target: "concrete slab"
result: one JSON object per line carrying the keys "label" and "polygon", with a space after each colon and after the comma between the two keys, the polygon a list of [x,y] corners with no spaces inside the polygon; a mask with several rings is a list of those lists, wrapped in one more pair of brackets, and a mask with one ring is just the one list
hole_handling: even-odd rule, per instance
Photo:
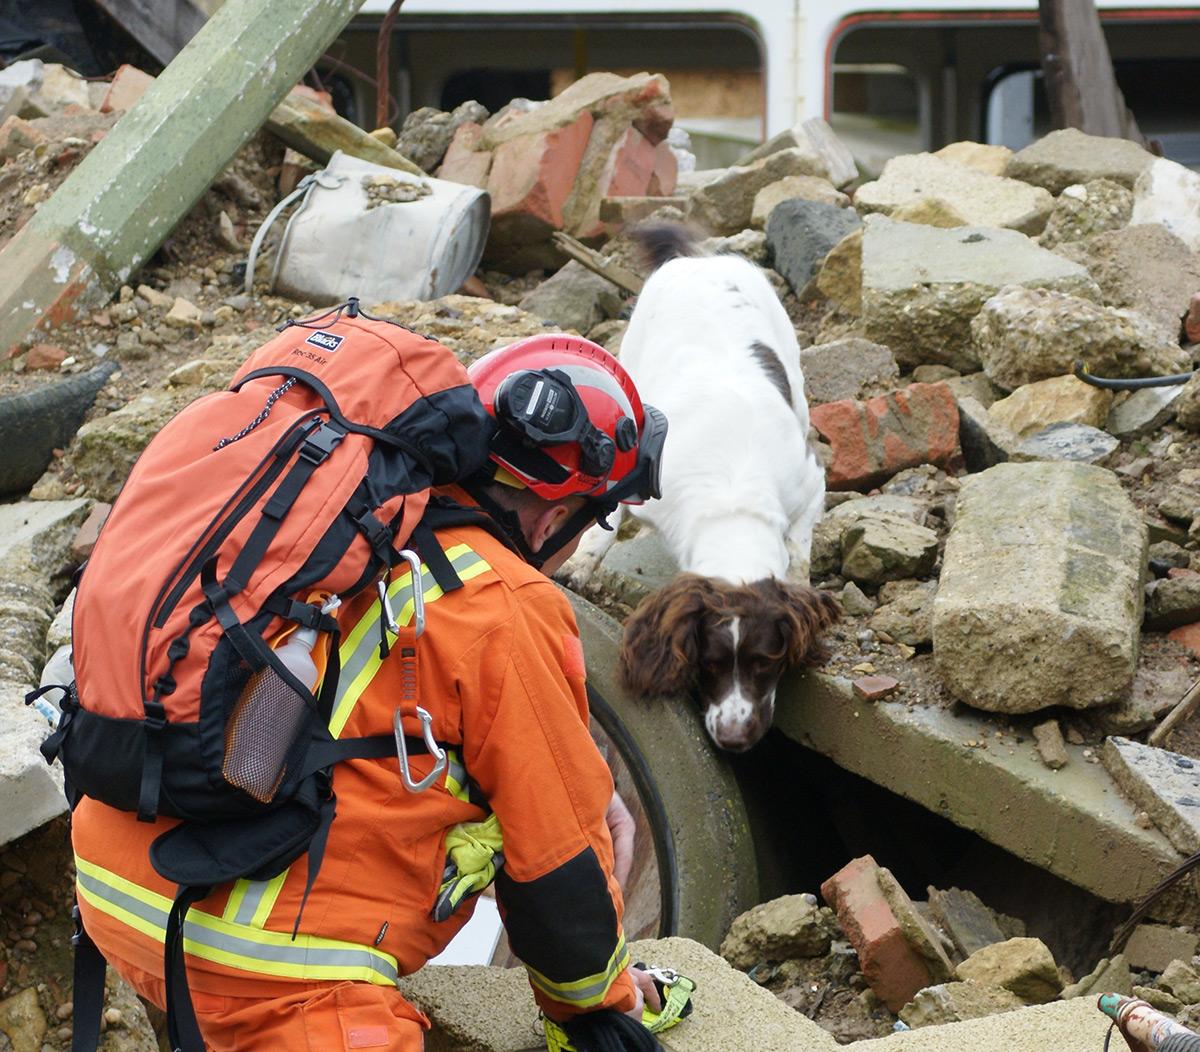
{"label": "concrete slab", "polygon": [[1111,737],[1105,742],[1102,753],[1103,763],[1121,788],[1137,806],[1146,811],[1153,822],[1182,854],[1189,855],[1200,849],[1200,762],[1163,749],[1141,744],[1122,737]]}
{"label": "concrete slab", "polygon": [[[825,755],[843,767],[916,802],[1014,854],[1112,903],[1138,902],[1182,860],[1178,852],[1158,829],[1141,829],[1135,822],[1136,811],[1102,765],[1085,762],[1081,747],[1067,745],[1072,763],[1055,772],[1044,767],[1031,745],[978,748],[980,713],[964,720],[947,711],[887,701],[868,703],[855,696],[847,679],[811,673],[786,677],[780,684],[775,722],[790,738]],[[1190,884],[1180,893],[1188,898],[1167,908],[1196,913],[1196,891]]]}
{"label": "concrete slab", "polygon": [[[723,959],[692,940],[673,938],[635,942],[630,947],[633,960],[676,969],[696,981],[692,1015],[658,1036],[667,1052],[831,1052],[840,1047],[832,1035],[727,964]],[[519,1052],[546,1047],[523,970],[457,966],[441,968],[429,967],[401,981],[401,991],[430,1015],[434,1028],[426,1037],[427,1052]],[[1007,1052],[1011,1049],[1052,1049],[1056,1052],[1094,1052],[1101,1047],[1109,1023],[1091,996],[1011,1011],[1001,1015],[940,1026],[933,1026],[854,1043],[862,1052]]]}

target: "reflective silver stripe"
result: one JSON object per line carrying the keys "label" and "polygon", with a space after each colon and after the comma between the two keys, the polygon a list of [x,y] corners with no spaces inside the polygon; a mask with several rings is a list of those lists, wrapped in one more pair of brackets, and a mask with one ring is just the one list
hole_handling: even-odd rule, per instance
{"label": "reflective silver stripe", "polygon": [[[399,972],[394,957],[368,946],[308,935],[294,937],[290,934],[245,927],[193,908],[184,924],[184,950],[188,954],[255,974],[310,980],[356,980],[394,986]],[[77,884],[82,898],[94,907],[161,943],[165,939],[171,901],[77,857]]]}
{"label": "reflective silver stripe", "polygon": [[629,955],[623,935],[618,941],[605,973],[588,977],[568,983],[556,983],[530,967],[526,966],[531,984],[555,1000],[582,1008],[592,1007],[602,1002],[615,978],[629,965]]}

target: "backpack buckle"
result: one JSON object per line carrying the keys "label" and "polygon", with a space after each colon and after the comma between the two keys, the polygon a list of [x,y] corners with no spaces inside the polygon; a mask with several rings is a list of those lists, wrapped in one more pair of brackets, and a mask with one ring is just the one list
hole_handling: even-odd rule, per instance
{"label": "backpack buckle", "polygon": [[402,781],[406,789],[414,793],[419,793],[430,787],[445,769],[448,762],[447,754],[438,744],[433,735],[431,714],[421,706],[415,706],[415,714],[421,722],[424,742],[429,752],[435,759],[434,767],[428,775],[419,781],[414,780],[410,771],[407,746],[402,724],[402,709],[398,706],[394,713],[393,724]]}
{"label": "backpack buckle", "polygon": [[299,455],[316,464],[322,463],[345,436],[345,433],[340,431],[328,422],[323,422],[320,426],[307,435],[299,451]]}

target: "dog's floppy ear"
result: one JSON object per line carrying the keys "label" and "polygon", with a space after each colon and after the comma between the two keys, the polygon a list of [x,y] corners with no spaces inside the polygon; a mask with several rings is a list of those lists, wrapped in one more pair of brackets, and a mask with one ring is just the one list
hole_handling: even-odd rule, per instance
{"label": "dog's floppy ear", "polygon": [[709,578],[691,574],[679,574],[657,592],[646,598],[627,619],[620,651],[620,668],[623,685],[627,692],[636,697],[685,692],[695,686],[700,635],[704,613],[713,607],[718,592]]}
{"label": "dog's floppy ear", "polygon": [[823,637],[824,631],[840,620],[841,610],[837,601],[831,593],[806,586],[775,580],[772,585],[777,589],[785,614],[780,620],[780,628],[784,635],[788,649],[787,657],[789,665],[820,665],[827,661],[831,652]]}

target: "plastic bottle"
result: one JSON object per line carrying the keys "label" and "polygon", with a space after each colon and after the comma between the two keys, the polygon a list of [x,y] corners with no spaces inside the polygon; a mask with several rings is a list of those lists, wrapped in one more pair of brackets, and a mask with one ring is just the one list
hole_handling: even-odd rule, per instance
{"label": "plastic bottle", "polygon": [[[303,723],[308,701],[280,676],[273,666],[269,665],[248,679],[225,726],[225,758],[222,773],[228,782],[264,803],[272,798],[286,771],[286,758]],[[298,627],[274,652],[276,658],[312,694],[320,675],[311,655],[319,633],[315,628]],[[337,608],[340,601],[334,596],[322,606],[322,614]]]}

